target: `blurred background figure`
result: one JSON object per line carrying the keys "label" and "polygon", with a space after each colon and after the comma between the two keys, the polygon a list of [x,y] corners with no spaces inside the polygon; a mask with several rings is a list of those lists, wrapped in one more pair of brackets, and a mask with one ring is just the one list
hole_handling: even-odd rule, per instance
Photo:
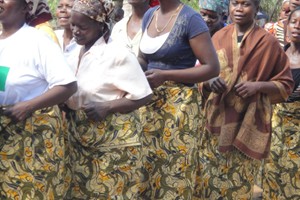
{"label": "blurred background figure", "polygon": [[228,10],[228,6],[225,1],[221,0],[199,0],[200,13],[207,25],[209,29],[210,35],[213,36],[215,32],[216,32],[222,28],[226,25],[224,22],[224,18],[226,18],[225,11]]}
{"label": "blurred background figure", "polygon": [[131,6],[131,8],[132,12],[130,16],[124,18],[114,26],[112,32],[111,36],[112,40],[114,40],[120,43],[121,45],[126,47],[137,56],[138,56],[139,48],[140,41],[142,36],[142,20],[145,13],[148,10],[149,6],[149,0],[128,0],[128,2]]}
{"label": "blurred background figure", "polygon": [[74,0],[60,0],[57,7],[56,12],[57,21],[60,28],[60,29],[56,30],[55,33],[58,39],[59,43],[60,46],[63,51],[64,54],[67,59],[68,60],[72,59],[72,55],[78,55],[81,46],[76,43],[71,30],[70,23],[70,16],[72,7],[74,3]]}
{"label": "blurred background figure", "polygon": [[300,159],[299,153],[300,145],[300,97],[300,90],[299,86],[300,82],[300,7],[298,7],[291,12],[287,22],[287,35],[289,38],[290,44],[285,46],[286,53],[290,61],[290,66],[295,84],[293,91],[286,102],[274,105],[274,112],[272,122],[273,133],[272,137],[270,158],[265,160],[265,163],[263,173],[263,199],[268,200],[293,199],[300,199],[300,175],[299,177]]}

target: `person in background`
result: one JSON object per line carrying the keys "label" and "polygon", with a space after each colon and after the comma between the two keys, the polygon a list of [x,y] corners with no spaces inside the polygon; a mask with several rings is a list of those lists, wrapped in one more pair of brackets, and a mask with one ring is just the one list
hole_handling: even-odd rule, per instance
{"label": "person in background", "polygon": [[55,33],[58,39],[59,43],[60,46],[65,56],[69,63],[72,63],[72,59],[77,59],[77,56],[79,53],[81,46],[77,44],[73,36],[73,34],[71,30],[70,21],[71,10],[74,3],[74,0],[60,0],[58,3],[57,7],[56,12],[57,21],[59,25],[59,27],[64,28],[62,29],[56,30]]}
{"label": "person in background", "polygon": [[288,0],[283,0],[280,11],[279,15],[279,19],[278,21],[274,23],[270,22],[266,24],[265,23],[264,29],[266,30],[277,38],[281,46],[284,47],[285,42],[284,35],[284,26],[285,21],[288,17],[290,12],[290,1]]}
{"label": "person in background", "polygon": [[56,104],[62,103],[66,100],[77,90],[76,79],[66,62],[64,57],[59,48],[56,44],[38,30],[26,24],[26,17],[30,9],[30,5],[24,0],[19,0],[15,1],[0,1],[0,5],[1,9],[0,18],[2,29],[0,36],[0,129],[0,193],[1,199],[63,199],[65,195],[68,183],[65,177],[65,146],[62,128],[61,114]]}
{"label": "person in background", "polygon": [[263,171],[263,199],[269,200],[290,199],[300,199],[300,179],[299,175],[300,161],[299,153],[300,143],[300,109],[299,111],[300,103],[300,91],[299,87],[300,81],[300,7],[298,7],[291,12],[287,22],[287,32],[290,42],[285,48],[286,53],[290,61],[290,66],[295,84],[293,91],[286,102],[275,105],[272,121],[272,126],[273,128],[271,145],[270,158],[265,160]]}
{"label": "person in background", "polygon": [[55,42],[59,44],[58,40],[54,31],[49,21],[52,20],[52,15],[49,8],[47,1],[48,0],[26,0],[29,6],[29,11],[26,17],[26,23],[31,26],[36,28],[44,33],[49,37]]}
{"label": "person in background", "polygon": [[112,31],[111,38],[126,47],[137,56],[139,51],[139,46],[142,35],[141,24],[142,26],[142,19],[146,11],[148,10],[149,6],[149,0],[128,0],[128,2],[131,6],[131,8],[132,12],[130,16],[124,18],[118,23],[114,26]]}
{"label": "person in background", "polygon": [[151,99],[152,91],[142,70],[135,56],[124,47],[113,41],[109,41],[111,13],[113,9],[113,1],[105,0],[76,0],[71,11],[70,23],[75,41],[82,46],[77,58],[71,66],[78,81],[78,90],[66,103],[70,110],[66,115],[69,120],[70,162],[72,169],[72,182],[66,198],[71,200],[82,199],[138,199],[139,178],[141,174],[141,127],[136,109],[145,104]]}
{"label": "person in background", "polygon": [[215,32],[216,32],[222,28],[226,25],[223,20],[224,16],[224,10],[228,9],[227,6],[223,0],[199,0],[200,13],[207,25],[209,29],[210,35],[213,36]]}
{"label": "person in background", "polygon": [[293,88],[293,81],[287,56],[275,38],[255,23],[255,17],[259,8],[259,0],[231,0],[229,6],[230,17],[233,23],[223,28],[215,34],[212,39],[217,52],[221,68],[220,76],[204,83],[203,91],[208,97],[204,106],[206,119],[204,132],[201,137],[200,148],[200,161],[202,165],[199,199],[252,199],[253,195],[254,182],[261,165],[261,161],[268,157],[270,149],[272,104],[285,101],[291,93]]}
{"label": "person in background", "polygon": [[[200,121],[199,96],[195,83],[207,80],[218,75],[219,71],[219,65],[217,57],[211,41],[209,30],[201,15],[190,7],[178,0],[159,0],[160,5],[149,9],[144,16],[142,26],[143,34],[140,45],[139,59],[149,82],[154,91],[153,97],[150,103],[140,109],[143,126],[143,173],[141,189],[141,199],[183,199],[187,200],[192,199],[195,183],[195,176],[198,165],[197,155],[198,151],[198,141],[201,134],[199,125]],[[194,67],[197,58],[202,63],[202,67]]]}

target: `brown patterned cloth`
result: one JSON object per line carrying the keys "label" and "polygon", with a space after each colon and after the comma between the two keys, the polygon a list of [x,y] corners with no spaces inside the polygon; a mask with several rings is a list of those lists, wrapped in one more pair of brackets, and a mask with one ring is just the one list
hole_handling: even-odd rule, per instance
{"label": "brown patterned cloth", "polygon": [[52,20],[52,16],[48,5],[47,0],[25,0],[29,7],[29,13],[28,11],[26,20],[27,24],[31,26],[35,26],[42,23]]}
{"label": "brown patterned cloth", "polygon": [[112,12],[114,8],[114,5],[112,1],[110,0],[76,0],[74,3],[72,10],[78,12],[87,16],[90,18],[99,22],[103,22],[109,25],[111,18],[110,20],[110,15]]}
{"label": "brown patterned cloth", "polygon": [[[224,79],[227,84],[227,90],[222,94],[211,93],[206,104],[207,120],[207,130],[212,134],[219,135],[219,148],[220,152],[227,152],[236,149],[244,153],[248,157],[260,160],[267,157],[270,149],[271,133],[271,122],[272,108],[271,103],[285,101],[293,88],[293,82],[287,57],[275,38],[256,25],[245,34],[239,48],[235,26],[236,25],[232,24],[224,28],[214,35],[213,42],[217,52],[220,63],[221,69],[220,77]],[[258,93],[246,99],[243,99],[236,95],[234,87],[236,84],[245,81],[266,81],[274,83],[278,89],[278,93],[273,95],[267,95],[262,93]]]}

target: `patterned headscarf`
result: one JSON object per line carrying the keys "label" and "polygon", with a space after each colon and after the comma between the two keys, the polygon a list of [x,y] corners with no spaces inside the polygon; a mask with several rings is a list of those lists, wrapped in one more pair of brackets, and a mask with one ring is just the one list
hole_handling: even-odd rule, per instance
{"label": "patterned headscarf", "polygon": [[228,9],[228,0],[199,0],[199,6],[200,8],[216,12],[220,14],[224,13],[224,12],[226,13]]}
{"label": "patterned headscarf", "polygon": [[29,10],[26,17],[26,22],[31,26],[35,26],[39,24],[43,23],[47,21],[52,20],[52,16],[48,5],[47,2],[47,0],[26,0],[24,1],[28,4]]}
{"label": "patterned headscarf", "polygon": [[114,8],[114,4],[113,4],[112,0],[75,0],[72,10],[75,11],[76,11],[89,17],[90,18],[99,22],[103,22],[107,24],[108,25],[110,25],[110,19],[111,21],[110,15],[112,12]]}

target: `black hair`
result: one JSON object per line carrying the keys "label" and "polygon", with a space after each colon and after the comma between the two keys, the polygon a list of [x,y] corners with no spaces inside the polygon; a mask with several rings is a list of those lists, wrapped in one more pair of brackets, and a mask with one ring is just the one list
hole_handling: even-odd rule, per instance
{"label": "black hair", "polygon": [[291,12],[289,15],[288,20],[288,24],[290,22],[292,14],[295,12],[300,10],[300,6],[298,6],[292,11]]}

